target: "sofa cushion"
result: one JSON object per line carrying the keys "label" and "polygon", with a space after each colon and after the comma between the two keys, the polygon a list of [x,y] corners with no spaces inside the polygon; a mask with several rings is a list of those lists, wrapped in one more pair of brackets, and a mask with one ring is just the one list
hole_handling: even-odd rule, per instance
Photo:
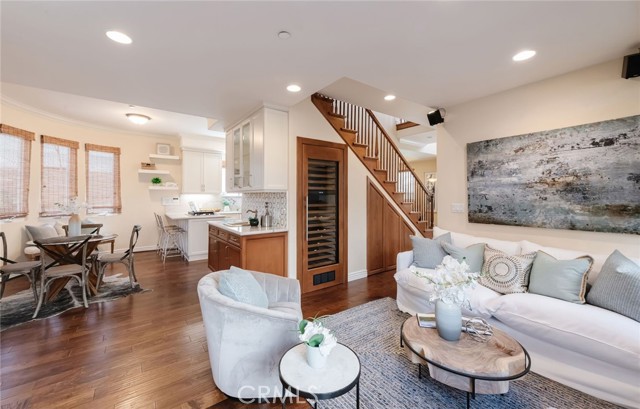
{"label": "sofa cushion", "polygon": [[442,246],[446,253],[447,253],[461,263],[464,260],[469,265],[471,272],[481,272],[484,260],[484,254],[485,244],[483,243],[474,244],[465,248],[458,247],[448,243],[443,242]]}
{"label": "sofa cushion", "polygon": [[502,294],[519,293],[526,292],[529,281],[529,276],[531,271],[531,267],[536,256],[536,252],[519,255],[511,255],[487,245],[484,251],[484,263],[482,267],[482,275],[480,279],[480,283],[489,288]]}
{"label": "sofa cushion", "polygon": [[598,274],[608,255],[596,254],[588,254],[587,252],[583,251],[570,250],[561,248],[541,246],[542,245],[525,240],[524,239],[521,243],[522,252],[525,253],[538,251],[542,251],[554,257],[559,260],[572,260],[587,255],[591,256],[593,259],[593,263],[589,273],[588,282],[589,284],[593,284]]}
{"label": "sofa cushion", "polygon": [[529,286],[529,292],[536,294],[548,296],[575,303],[585,303],[585,298],[587,281],[587,277],[592,264],[593,260],[590,256],[585,256],[572,260],[558,260],[554,257],[542,251],[539,251],[532,265]]}
{"label": "sofa cushion", "polygon": [[634,370],[638,370],[638,357],[640,353],[640,323],[608,310],[587,304],[577,304],[535,294],[522,293],[505,295],[488,301],[487,309],[501,322],[522,333],[572,351],[586,355],[605,362]]}
{"label": "sofa cushion", "polygon": [[474,244],[483,243],[489,245],[494,248],[502,251],[510,255],[516,255],[520,253],[520,242],[498,240],[496,239],[448,231],[434,226],[434,238],[438,237],[447,233],[451,234],[451,244],[464,248],[468,247]]}
{"label": "sofa cushion", "polygon": [[442,247],[440,243],[450,243],[451,241],[450,235],[446,234],[433,240],[431,239],[414,236],[410,236],[413,246],[413,251],[414,265],[423,268],[434,268],[441,263],[443,259],[447,254]]}
{"label": "sofa cushion", "polygon": [[220,278],[218,290],[222,294],[234,300],[259,307],[263,308],[267,308],[269,304],[267,296],[263,289],[253,275],[248,271],[232,266],[229,270],[220,274]]}
{"label": "sofa cushion", "polygon": [[52,225],[45,224],[41,225],[27,225],[25,226],[32,240],[38,240],[38,241],[49,238],[58,237],[56,229]]}
{"label": "sofa cushion", "polygon": [[594,305],[599,306],[626,316],[640,322],[640,266],[616,250],[609,256],[601,270],[600,275],[593,285],[587,296],[587,302]]}

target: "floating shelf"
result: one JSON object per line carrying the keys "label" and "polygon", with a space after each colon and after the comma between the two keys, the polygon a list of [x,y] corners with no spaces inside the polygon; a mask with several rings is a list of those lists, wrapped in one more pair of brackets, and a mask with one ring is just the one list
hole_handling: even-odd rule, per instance
{"label": "floating shelf", "polygon": [[149,186],[148,189],[151,190],[179,190],[179,187],[177,186],[173,187],[161,186]]}
{"label": "floating shelf", "polygon": [[168,170],[152,169],[138,169],[138,173],[141,174],[163,174],[167,175],[170,174],[170,171]]}
{"label": "floating shelf", "polygon": [[153,154],[149,154],[149,158],[152,159],[160,159],[175,160],[179,160],[180,158],[179,156],[171,155],[165,155]]}

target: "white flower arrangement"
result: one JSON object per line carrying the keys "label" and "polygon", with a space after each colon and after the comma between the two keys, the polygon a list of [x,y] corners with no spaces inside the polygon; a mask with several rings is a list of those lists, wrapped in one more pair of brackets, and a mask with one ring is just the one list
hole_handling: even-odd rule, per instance
{"label": "white flower arrangement", "polygon": [[467,289],[474,288],[481,274],[478,272],[470,272],[470,268],[464,259],[460,262],[450,256],[446,256],[440,265],[435,268],[435,272],[427,272],[414,266],[410,266],[410,271],[417,276],[426,280],[434,287],[430,297],[429,301],[434,302],[438,299],[448,304],[453,304],[466,307],[471,310],[470,302],[466,299],[465,290]]}
{"label": "white flower arrangement", "polygon": [[79,214],[80,210],[84,208],[88,208],[87,202],[79,203],[77,198],[79,197],[75,196],[70,198],[66,204],[57,202],[53,204],[58,208],[65,214]]}
{"label": "white flower arrangement", "polygon": [[324,356],[328,356],[331,351],[337,344],[337,339],[331,330],[325,327],[321,320],[317,318],[302,319],[299,324],[299,339],[310,347],[318,347],[321,355]]}

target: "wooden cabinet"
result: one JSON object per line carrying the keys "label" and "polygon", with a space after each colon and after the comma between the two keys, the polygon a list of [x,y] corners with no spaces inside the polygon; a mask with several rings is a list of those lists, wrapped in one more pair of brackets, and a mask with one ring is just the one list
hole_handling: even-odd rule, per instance
{"label": "wooden cabinet", "polygon": [[271,108],[263,107],[227,130],[226,139],[226,158],[227,168],[225,184],[228,192],[287,190],[287,167],[282,164],[288,163],[288,113]]}
{"label": "wooden cabinet", "polygon": [[231,265],[245,269],[269,273],[287,277],[287,232],[241,236],[211,225],[209,225],[209,249],[208,266],[212,271],[227,270]]}
{"label": "wooden cabinet", "polygon": [[221,191],[222,181],[221,177],[222,161],[222,153],[213,151],[203,151],[187,149],[183,149],[183,156],[182,193],[198,193],[219,194]]}
{"label": "wooden cabinet", "polygon": [[404,251],[413,249],[410,237],[414,232],[392,205],[380,192],[371,181],[369,181],[367,195],[367,270],[369,275],[396,269],[396,258],[398,253]]}

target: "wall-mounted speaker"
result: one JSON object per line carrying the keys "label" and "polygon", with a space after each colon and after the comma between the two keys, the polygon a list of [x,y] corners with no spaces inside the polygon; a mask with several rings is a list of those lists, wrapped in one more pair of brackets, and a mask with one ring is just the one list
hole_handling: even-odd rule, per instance
{"label": "wall-mounted speaker", "polygon": [[623,62],[622,77],[627,79],[640,76],[640,53],[636,53],[638,54],[633,54],[625,56]]}
{"label": "wall-mounted speaker", "polygon": [[445,110],[441,108],[432,111],[427,114],[428,121],[431,126],[433,126],[444,122]]}

